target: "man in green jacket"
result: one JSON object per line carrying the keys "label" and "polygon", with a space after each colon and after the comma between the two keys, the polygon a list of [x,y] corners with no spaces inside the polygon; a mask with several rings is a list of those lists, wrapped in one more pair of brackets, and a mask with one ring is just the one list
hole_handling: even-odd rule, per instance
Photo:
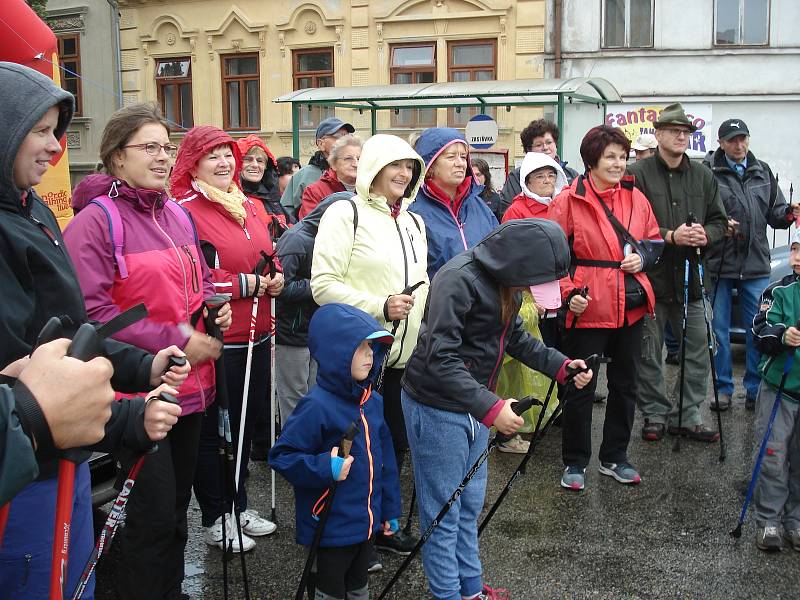
{"label": "man in green jacket", "polygon": [[[643,440],[659,441],[666,432],[705,442],[718,442],[720,433],[703,426],[700,408],[706,396],[710,366],[707,350],[706,332],[698,270],[701,251],[725,236],[727,218],[715,178],[710,170],[702,165],[692,163],[686,153],[691,135],[698,129],[687,117],[681,105],[677,103],[664,108],[654,125],[658,147],[654,156],[637,162],[629,167],[629,171],[635,178],[635,183],[650,201],[666,245],[659,264],[648,272],[656,297],[655,317],[645,317],[642,362],[640,369],[638,401],[645,420],[642,432]],[[676,335],[682,331],[685,262],[688,258],[690,262],[688,296],[683,411],[679,426],[678,407],[668,400],[664,390],[662,348],[665,324],[669,322]],[[676,403],[680,393],[679,378],[674,391]],[[692,226],[686,223],[691,214]]]}

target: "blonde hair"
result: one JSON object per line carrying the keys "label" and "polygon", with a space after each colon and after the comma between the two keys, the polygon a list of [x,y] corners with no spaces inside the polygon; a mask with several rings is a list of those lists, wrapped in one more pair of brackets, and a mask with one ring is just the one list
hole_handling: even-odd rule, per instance
{"label": "blonde hair", "polygon": [[328,163],[331,164],[337,161],[340,157],[340,155],[346,147],[355,147],[362,148],[364,143],[363,139],[356,135],[351,134],[340,137],[334,144],[331,149],[328,159]]}

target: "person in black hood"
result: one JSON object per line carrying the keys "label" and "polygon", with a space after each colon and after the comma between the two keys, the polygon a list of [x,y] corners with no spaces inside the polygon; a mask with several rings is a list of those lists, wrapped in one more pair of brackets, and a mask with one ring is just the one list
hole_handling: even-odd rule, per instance
{"label": "person in black hood", "polygon": [[[60,142],[74,111],[74,98],[44,75],[18,64],[0,62],[0,100],[3,106],[0,135],[0,279],[3,283],[4,300],[0,308],[0,365],[9,365],[30,354],[40,330],[51,317],[64,316],[71,325],[65,327],[65,335],[70,338],[78,327],[88,319],[72,261],[66,252],[55,216],[32,188],[40,182],[51,160],[61,152]],[[53,453],[48,461],[39,460],[39,477],[12,500],[0,556],[0,589],[7,593],[6,598],[46,598],[49,581],[56,491],[57,454]],[[174,346],[161,351],[154,357],[142,350],[107,339],[104,349],[115,370],[111,382],[114,389],[126,393],[147,391],[163,382],[177,386],[188,376],[188,365],[163,375],[170,355],[184,355]],[[98,449],[109,451],[123,445],[136,452],[145,452],[152,444],[151,440],[162,439],[174,420],[163,415],[154,421],[156,411],[165,412],[166,403],[152,401],[145,410],[143,399],[112,404],[112,414]],[[74,589],[93,544],[90,484],[87,462],[77,465],[70,537],[70,559],[66,577],[66,589]],[[82,597],[93,598],[93,578]],[[174,388],[162,386],[150,394],[154,395],[165,389],[175,393]]]}
{"label": "person in black hood", "polygon": [[[527,333],[518,314],[521,300],[520,290],[534,285],[538,292],[559,295],[559,279],[567,274],[570,258],[566,237],[558,224],[540,219],[519,219],[501,225],[471,249],[451,259],[437,273],[432,282],[416,347],[406,366],[401,397],[414,467],[415,481],[419,499],[420,527],[424,532],[486,446],[491,425],[504,434],[513,434],[524,422],[510,409],[514,399],[500,399],[494,392],[504,352],[564,384],[568,367],[587,368],[583,360],[572,361]],[[482,582],[477,533],[477,519],[483,507],[487,474],[485,462],[428,540],[423,552],[423,564],[434,598],[474,597],[482,592],[489,598],[498,597]],[[576,387],[583,388],[594,376],[590,370],[575,377]]]}

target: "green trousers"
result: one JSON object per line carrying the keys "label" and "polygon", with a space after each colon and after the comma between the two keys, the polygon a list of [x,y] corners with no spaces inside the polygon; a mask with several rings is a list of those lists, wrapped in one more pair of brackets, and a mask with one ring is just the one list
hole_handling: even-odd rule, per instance
{"label": "green trousers", "polygon": [[[680,385],[680,375],[676,377],[672,401],[666,396],[663,369],[663,339],[665,325],[669,322],[676,337],[682,342],[683,306],[679,304],[657,303],[655,319],[650,316],[645,317],[642,344],[642,359],[639,371],[638,394],[638,404],[643,416],[651,422],[677,426]],[[707,395],[710,367],[707,345],[707,339],[702,300],[689,302],[688,308],[682,427],[693,427],[702,423],[700,408]]]}

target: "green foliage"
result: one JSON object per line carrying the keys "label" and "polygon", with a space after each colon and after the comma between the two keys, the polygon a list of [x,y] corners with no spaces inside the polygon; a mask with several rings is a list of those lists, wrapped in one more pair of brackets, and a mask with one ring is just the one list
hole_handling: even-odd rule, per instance
{"label": "green foliage", "polygon": [[34,10],[41,19],[45,20],[46,16],[47,0],[26,0],[27,4]]}

